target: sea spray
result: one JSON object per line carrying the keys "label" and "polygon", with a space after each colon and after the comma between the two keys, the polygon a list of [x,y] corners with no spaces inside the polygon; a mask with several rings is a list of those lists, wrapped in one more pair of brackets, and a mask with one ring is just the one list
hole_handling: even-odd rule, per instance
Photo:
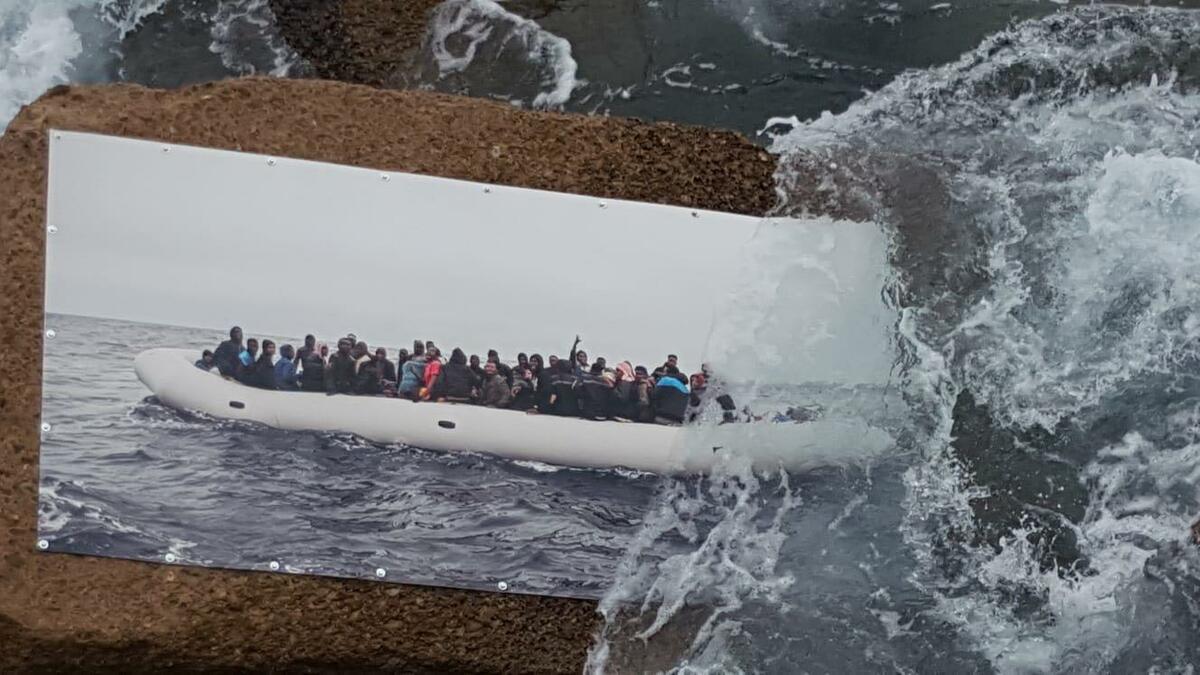
{"label": "sea spray", "polygon": [[512,12],[493,0],[446,0],[435,9],[418,66],[417,82],[425,86],[478,96],[501,96],[517,104],[525,104],[537,108],[562,108],[578,85],[576,64],[568,41],[543,29],[535,22]]}

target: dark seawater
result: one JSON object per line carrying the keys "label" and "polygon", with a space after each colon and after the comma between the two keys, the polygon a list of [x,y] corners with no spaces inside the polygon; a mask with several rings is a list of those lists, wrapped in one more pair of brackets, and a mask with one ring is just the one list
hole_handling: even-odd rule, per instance
{"label": "dark seawater", "polygon": [[512,592],[595,597],[603,592],[659,484],[656,477],[628,472],[560,469],[533,463],[517,463],[471,454],[444,454],[403,447],[374,445],[349,435],[283,432],[252,424],[211,419],[160,406],[133,374],[132,358],[145,347],[168,345],[212,349],[222,332],[52,314],[46,319],[57,335],[46,343],[43,418],[52,428],[42,436],[39,533],[52,551],[163,561],[168,553],[184,564],[266,570],[274,560],[288,571],[373,579],[382,567],[388,581],[494,589],[503,580]]}

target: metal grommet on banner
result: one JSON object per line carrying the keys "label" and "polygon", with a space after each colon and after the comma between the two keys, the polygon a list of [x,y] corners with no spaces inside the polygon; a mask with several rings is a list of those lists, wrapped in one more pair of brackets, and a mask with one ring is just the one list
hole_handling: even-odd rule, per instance
{"label": "metal grommet on banner", "polygon": [[606,208],[607,205],[606,202],[602,201],[601,200],[598,204],[599,208]]}
{"label": "metal grommet on banner", "polygon": [[60,140],[63,138],[62,137],[61,133],[55,133],[54,135],[54,139],[56,140]]}
{"label": "metal grommet on banner", "polygon": [[271,158],[267,160],[267,164],[270,166],[274,166],[276,164],[276,160],[273,158]]}
{"label": "metal grommet on banner", "polygon": [[483,190],[484,193],[487,194],[491,193],[491,188],[489,187],[484,187]]}
{"label": "metal grommet on banner", "polygon": [[275,561],[271,561],[268,565],[269,569],[273,571],[277,571],[281,568],[279,562]]}
{"label": "metal grommet on banner", "polygon": [[381,176],[381,180],[385,182],[389,181],[390,179],[388,175],[386,174],[382,174]]}
{"label": "metal grommet on banner", "polygon": [[56,337],[56,331],[53,329],[47,329],[45,332],[45,337],[48,339],[52,339]]}
{"label": "metal grommet on banner", "polygon": [[49,548],[49,544],[48,540],[44,539],[40,539],[37,543],[37,548],[44,551]]}
{"label": "metal grommet on banner", "polygon": [[41,428],[42,432],[48,432],[51,430],[51,426],[49,422],[44,422],[41,424]]}
{"label": "metal grommet on banner", "polygon": [[497,585],[498,590],[503,591],[507,591],[509,588],[509,584],[504,581],[500,581]]}
{"label": "metal grommet on banner", "polygon": [[177,557],[172,553],[168,553],[164,556],[164,560],[168,563],[174,563],[177,561]]}
{"label": "metal grommet on banner", "polygon": [[382,578],[386,577],[387,571],[383,568],[377,568],[375,571],[375,577]]}
{"label": "metal grommet on banner", "polygon": [[699,216],[698,212],[696,211],[691,211],[691,216],[694,218],[698,218]]}
{"label": "metal grommet on banner", "polygon": [[168,153],[170,151],[170,147],[168,146],[163,146],[162,148],[162,152],[164,153]]}
{"label": "metal grommet on banner", "polygon": [[50,225],[46,228],[49,234],[54,234],[58,232],[58,227],[55,225]]}

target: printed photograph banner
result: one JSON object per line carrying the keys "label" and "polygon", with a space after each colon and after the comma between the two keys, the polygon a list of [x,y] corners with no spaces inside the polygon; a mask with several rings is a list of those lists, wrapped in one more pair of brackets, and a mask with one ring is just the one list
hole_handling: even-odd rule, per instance
{"label": "printed photograph banner", "polygon": [[[47,230],[45,349],[38,547],[43,550],[179,564],[324,575],[577,597],[601,595],[665,475],[709,471],[741,437],[754,438],[764,467],[823,462],[839,442],[877,450],[889,440],[821,418],[818,407],[757,410],[735,403],[703,361],[711,353],[739,379],[771,392],[771,377],[874,385],[886,379],[891,353],[877,343],[888,317],[877,314],[886,239],[869,227],[759,218],[56,130],[51,135]],[[753,347],[763,339],[806,345],[799,375],[772,364],[778,349]],[[779,242],[812,239],[817,258],[779,259]],[[765,297],[798,311],[780,313]],[[769,287],[793,280],[786,294]],[[833,357],[849,347],[855,359]]]}

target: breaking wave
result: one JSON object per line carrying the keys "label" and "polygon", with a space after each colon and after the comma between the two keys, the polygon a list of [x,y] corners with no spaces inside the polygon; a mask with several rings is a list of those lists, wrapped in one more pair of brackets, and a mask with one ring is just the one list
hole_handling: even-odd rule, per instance
{"label": "breaking wave", "polygon": [[538,108],[560,108],[570,99],[572,92],[580,83],[577,79],[577,66],[568,41],[543,29],[534,21],[511,12],[494,0],[446,0],[435,9],[422,51],[417,81],[425,86],[478,96],[500,97],[513,103]]}
{"label": "breaking wave", "polygon": [[[199,33],[219,65],[214,68],[186,63],[196,73],[170,72],[169,83],[259,73],[285,77],[303,64],[295,52],[283,41],[275,27],[275,18],[267,0],[206,0],[190,3],[172,3],[167,0],[10,0],[0,4],[0,126],[7,125],[20,108],[57,84],[140,80],[137,73],[146,65],[140,61],[143,55],[126,56],[126,46],[149,21],[162,21],[157,28],[172,45],[195,40]],[[153,50],[144,57],[153,62],[164,57]]]}
{"label": "breaking wave", "polygon": [[[856,473],[843,473],[844,490],[826,486],[853,516],[832,518],[829,532],[813,527],[822,504],[808,495],[813,485],[730,469],[733,488],[679,509],[677,491],[667,490],[645,537],[690,526],[689,513],[724,509],[696,540],[688,569],[707,569],[711,587],[681,603],[657,585],[690,590],[673,565],[628,561],[603,607],[608,622],[591,655],[593,671],[645,666],[640,645],[674,622],[687,636],[667,664],[677,671],[771,669],[803,652],[807,668],[984,669],[1011,672],[1178,671],[1200,659],[1194,640],[1168,642],[1200,619],[1200,613],[1181,597],[1196,586],[1196,568],[1178,546],[1200,505],[1199,285],[1194,271],[1200,251],[1200,44],[1200,15],[1190,10],[1087,6],[1012,26],[945,67],[909,72],[839,114],[806,121],[777,118],[768,123],[788,213],[835,212],[895,233],[889,261],[893,272],[900,362],[896,379],[906,417],[893,434],[897,446]],[[898,512],[896,549],[845,561],[869,572],[834,591],[803,590],[795,579],[819,583],[835,550],[846,545],[831,530],[881,543],[890,535],[886,518],[876,525],[855,516],[890,501]],[[740,547],[763,537],[771,541],[762,565]],[[839,641],[808,649],[839,619],[845,632]],[[759,499],[761,512],[748,528],[736,504]],[[738,528],[737,545],[724,544],[727,528]],[[742,574],[713,574],[733,564]]]}

